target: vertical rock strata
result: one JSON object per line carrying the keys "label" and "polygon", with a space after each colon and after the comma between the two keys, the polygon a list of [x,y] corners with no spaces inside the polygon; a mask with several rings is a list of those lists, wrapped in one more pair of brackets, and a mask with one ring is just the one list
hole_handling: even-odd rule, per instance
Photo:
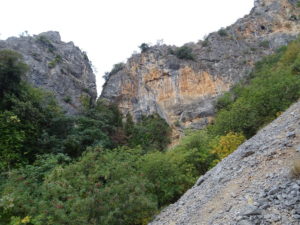
{"label": "vertical rock strata", "polygon": [[58,32],[51,31],[32,36],[15,37],[9,38],[4,41],[0,41],[0,49],[10,49],[20,53],[24,57],[24,61],[28,64],[30,69],[27,74],[26,79],[35,86],[45,89],[54,93],[58,101],[67,113],[72,114],[77,114],[82,105],[82,100],[90,98],[93,102],[97,96],[95,77],[88,59],[85,53],[83,52],[71,42],[67,43],[62,42]]}
{"label": "vertical rock strata", "polygon": [[191,49],[195,57],[195,61],[180,59],[170,52],[176,50],[174,46],[161,45],[152,47],[144,53],[133,55],[127,62],[124,69],[110,76],[104,86],[101,97],[117,103],[124,114],[130,113],[136,121],[142,115],[157,113],[163,117],[170,124],[180,124],[181,128],[201,128],[209,123],[214,115],[214,102],[219,95],[228,90],[236,83],[248,75],[256,62],[264,56],[272,53],[281,46],[296,38],[300,30],[300,11],[295,0],[258,0],[249,14],[224,30],[210,34],[205,41],[185,44]]}

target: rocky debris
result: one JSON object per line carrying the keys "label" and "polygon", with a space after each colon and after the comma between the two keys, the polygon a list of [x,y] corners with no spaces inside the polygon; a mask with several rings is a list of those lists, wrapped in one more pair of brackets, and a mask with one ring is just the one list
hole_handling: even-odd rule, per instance
{"label": "rocky debris", "polygon": [[300,180],[291,176],[291,172],[293,168],[293,161],[300,156],[298,150],[300,147],[300,101],[293,105],[277,119],[267,126],[259,131],[257,135],[247,141],[243,144],[233,153],[223,160],[215,167],[199,178],[195,185],[189,190],[175,203],[164,209],[150,224],[151,225],[233,225],[295,225],[300,224]]}
{"label": "rocky debris", "polygon": [[124,114],[130,113],[136,121],[144,114],[146,115],[157,113],[171,125],[176,124],[176,130],[187,128],[200,129],[212,121],[214,114],[214,104],[218,96],[225,92],[242,79],[248,76],[255,63],[263,57],[272,53],[279,47],[285,45],[290,41],[296,38],[300,30],[300,24],[299,19],[300,11],[295,0],[258,0],[248,16],[240,19],[234,24],[217,32],[212,33],[203,41],[196,43],[189,43],[185,45],[192,50],[195,60],[178,59],[174,54],[177,48],[175,46],[157,45],[140,54],[133,55],[128,61],[122,70],[110,76],[104,86],[101,97],[117,103]]}
{"label": "rocky debris", "polygon": [[[248,221],[252,224],[265,225],[271,225],[276,222],[282,224],[290,224],[290,221],[286,219],[290,218],[294,219],[300,223],[300,180],[292,180],[287,179],[283,184],[263,190],[258,197],[254,202],[255,206],[251,208],[250,212],[241,214],[241,221]],[[282,216],[283,212],[287,215],[286,218],[283,217]]]}
{"label": "rocky debris", "polygon": [[86,54],[83,52],[71,42],[67,43],[62,42],[58,32],[50,31],[37,35],[31,36],[11,37],[4,41],[0,41],[0,49],[10,49],[18,52],[24,57],[24,61],[29,65],[30,69],[27,75],[26,79],[35,86],[45,89],[54,93],[62,107],[70,114],[76,114],[81,108],[82,100],[90,98],[91,102],[95,100],[97,96],[95,77]]}

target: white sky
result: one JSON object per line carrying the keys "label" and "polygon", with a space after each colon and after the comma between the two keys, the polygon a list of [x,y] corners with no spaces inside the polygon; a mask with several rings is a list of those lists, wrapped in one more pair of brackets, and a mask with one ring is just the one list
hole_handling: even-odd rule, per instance
{"label": "white sky", "polygon": [[72,41],[83,50],[87,52],[89,58],[98,71],[96,74],[97,78],[98,94],[100,93],[103,82],[102,76],[106,71],[110,71],[113,65],[120,62],[125,62],[131,55],[135,51],[139,51],[138,47],[142,42],[155,44],[157,40],[163,39],[165,44],[176,45],[180,46],[185,43],[202,39],[204,35],[233,23],[238,19],[249,13],[254,4],[254,0],[132,0],[53,0],[49,1],[43,0],[1,0],[0,27],[0,39],[5,39],[10,36],[17,36],[21,33],[26,30],[32,35],[51,30],[59,31],[64,42]]}

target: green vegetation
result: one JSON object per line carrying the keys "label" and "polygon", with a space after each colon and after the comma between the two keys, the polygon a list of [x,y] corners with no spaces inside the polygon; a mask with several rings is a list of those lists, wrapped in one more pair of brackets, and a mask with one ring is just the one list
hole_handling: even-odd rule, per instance
{"label": "green vegetation", "polygon": [[274,119],[275,119],[279,112],[283,112],[289,105],[297,100],[300,96],[300,81],[299,79],[300,73],[297,72],[297,66],[300,59],[300,41],[298,40],[288,44],[290,45],[279,50],[277,54],[268,57],[257,64],[249,80],[233,88],[231,92],[222,97],[217,104],[220,110],[216,118],[215,123],[210,129],[217,134],[224,135],[230,131],[244,134],[248,138],[252,136],[262,127]]}
{"label": "green vegetation", "polygon": [[112,72],[105,72],[105,74],[103,76],[104,79],[107,80],[108,80],[109,77],[114,74],[118,73],[120,71],[125,68],[125,64],[123,63],[119,63],[114,65],[112,70],[110,71]]}
{"label": "green vegetation", "polygon": [[227,29],[221,28],[218,32],[219,35],[224,37],[225,36],[229,35],[228,34],[226,30]]}
{"label": "green vegetation", "polygon": [[[194,183],[196,179],[237,148],[246,138],[250,138],[260,129],[275,118],[300,97],[300,41],[297,40],[257,64],[250,77],[234,87],[216,102],[217,113],[214,123],[199,131],[187,131],[186,135],[176,147],[166,151],[170,138],[170,127],[157,115],[143,117],[135,124],[129,114],[125,120],[116,106],[101,100],[91,104],[90,99],[84,99],[84,109],[80,115],[68,116],[62,113],[52,95],[30,86],[21,79],[27,70],[19,55],[10,51],[0,51],[0,78],[7,83],[1,88],[0,111],[0,224],[19,224],[42,225],[63,224],[144,225],[165,206],[175,201]],[[298,165],[294,172],[299,172]]]}
{"label": "green vegetation", "polygon": [[135,146],[139,145],[145,150],[154,149],[162,151],[165,149],[170,142],[169,135],[170,137],[171,130],[167,123],[166,123],[164,119],[161,118],[157,115],[152,115],[148,117],[142,117],[141,121],[131,128],[127,128],[127,133],[129,137],[129,140],[130,146]]}
{"label": "green vegetation", "polygon": [[209,46],[209,41],[210,40],[206,39],[202,42],[202,47],[205,47]]}
{"label": "green vegetation", "polygon": [[183,47],[177,48],[174,52],[174,53],[179,59],[194,60],[195,60],[195,56],[193,55],[192,50],[190,47],[186,46],[181,46]]}
{"label": "green vegetation", "polygon": [[66,96],[63,98],[64,102],[69,103],[73,102],[72,101],[72,100],[71,96]]}
{"label": "green vegetation", "polygon": [[62,62],[62,57],[60,55],[56,55],[54,59],[48,63],[48,67],[51,68],[53,68],[58,64]]}
{"label": "green vegetation", "polygon": [[143,43],[138,47],[140,48],[142,53],[143,53],[150,49],[150,46],[148,44],[144,43]]}
{"label": "green vegetation", "polygon": [[267,40],[265,40],[259,43],[260,48],[261,47],[266,48],[270,48],[270,42]]}
{"label": "green vegetation", "polygon": [[49,39],[45,36],[41,35],[37,37],[37,41],[47,48],[49,52],[54,53],[56,49]]}

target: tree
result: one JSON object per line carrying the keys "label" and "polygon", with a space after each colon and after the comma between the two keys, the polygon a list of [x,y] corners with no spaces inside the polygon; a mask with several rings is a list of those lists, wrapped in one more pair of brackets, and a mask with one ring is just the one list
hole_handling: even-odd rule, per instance
{"label": "tree", "polygon": [[0,113],[0,156],[1,159],[0,164],[0,172],[6,170],[10,170],[14,165],[22,162],[22,154],[25,154],[21,152],[21,151],[25,137],[25,133],[21,128],[20,119],[13,113],[8,111],[4,111],[6,112]]}
{"label": "tree", "polygon": [[19,54],[10,50],[1,50],[0,53],[0,99],[2,99],[5,93],[6,94],[13,94],[17,95],[20,91],[20,83],[22,78],[26,73],[28,69],[28,67],[22,61],[22,56]]}
{"label": "tree", "polygon": [[150,49],[150,46],[148,44],[144,43],[143,43],[138,47],[140,48],[142,53],[143,53]]}

